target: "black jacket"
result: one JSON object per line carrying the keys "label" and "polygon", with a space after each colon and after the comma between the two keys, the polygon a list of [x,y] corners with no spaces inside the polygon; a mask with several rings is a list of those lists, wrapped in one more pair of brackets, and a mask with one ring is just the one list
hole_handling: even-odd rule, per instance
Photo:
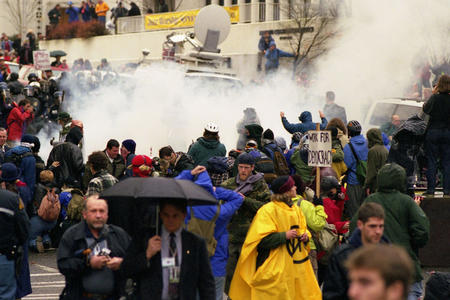
{"label": "black jacket", "polygon": [[423,110],[426,114],[430,115],[430,117],[428,125],[428,129],[450,129],[450,94],[438,93],[440,94],[433,94],[429,99],[423,106]]}
{"label": "black jacket", "polygon": [[170,168],[172,172],[169,173],[169,177],[175,177],[179,175],[182,171],[187,170],[192,170],[194,167],[194,162],[191,156],[182,152],[177,152],[177,159],[174,166],[173,167],[171,166]]}
{"label": "black jacket", "polygon": [[[69,228],[64,234],[60,242],[57,252],[57,263],[59,271],[65,276],[66,285],[62,293],[61,299],[68,300],[76,300],[81,299],[82,293],[82,277],[89,269],[86,263],[86,258],[82,253],[87,247],[85,238],[87,230],[85,220]],[[106,239],[108,244],[108,248],[111,250],[110,257],[124,257],[130,241],[129,235],[119,227],[112,225],[105,225],[104,231],[101,235],[106,235]],[[114,271],[115,283],[115,287],[113,299],[119,299],[123,291],[125,281],[121,271]]]}
{"label": "black jacket", "polygon": [[[349,286],[347,276],[347,271],[344,264],[348,257],[357,249],[362,246],[361,233],[359,229],[356,229],[349,239],[349,243],[340,245],[339,247],[335,249],[330,258],[326,275],[323,285],[322,296],[323,294],[323,300],[343,300],[348,299],[347,293]],[[383,236],[380,243],[389,243],[387,238]]]}
{"label": "black jacket", "polygon": [[30,223],[23,204],[19,199],[18,195],[6,190],[0,189],[0,252],[4,255],[5,251],[10,250],[13,245],[23,245],[28,238],[30,229]]}
{"label": "black jacket", "polygon": [[82,153],[80,148],[76,145],[70,142],[65,142],[55,146],[50,153],[47,162],[47,168],[50,168],[51,164],[56,161],[60,162],[60,166],[54,169],[56,186],[61,187],[65,184],[71,187],[75,187],[80,188],[82,181],[82,173],[84,169]]}
{"label": "black jacket", "polygon": [[[215,284],[211,269],[205,242],[199,237],[187,231],[183,230],[181,234],[183,252],[182,257],[179,292],[180,290],[180,300],[186,300],[197,299],[197,290],[201,300],[215,300]],[[146,246],[141,241],[137,242],[133,241],[129,248],[122,264],[122,270],[127,277],[136,276],[138,283],[138,293],[142,299],[153,300],[160,300],[162,295],[163,282],[162,277],[161,254],[159,253],[150,259],[148,265],[145,252]]]}

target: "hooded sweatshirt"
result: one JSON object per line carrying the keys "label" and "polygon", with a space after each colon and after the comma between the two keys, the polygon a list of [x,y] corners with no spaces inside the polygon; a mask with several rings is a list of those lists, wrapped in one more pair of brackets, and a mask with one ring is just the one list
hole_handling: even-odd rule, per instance
{"label": "hooded sweatshirt", "polygon": [[191,156],[194,161],[195,166],[199,165],[206,166],[207,164],[207,160],[212,157],[216,156],[220,156],[222,157],[226,156],[226,149],[224,145],[217,140],[208,140],[203,137],[199,137],[196,142],[192,145],[187,154]]}
{"label": "hooded sweatshirt", "polygon": [[369,149],[367,163],[367,171],[365,184],[365,188],[369,188],[372,193],[376,191],[377,186],[376,181],[377,173],[386,162],[389,153],[384,145],[381,132],[378,128],[371,128],[367,133],[368,145]]}
{"label": "hooded sweatshirt", "polygon": [[[416,282],[422,280],[421,270],[418,255],[418,249],[424,247],[428,241],[429,237],[430,227],[429,220],[421,208],[416,204],[412,198],[407,195],[402,193],[405,189],[406,175],[405,170],[398,164],[393,163],[384,165],[380,170],[377,177],[378,191],[366,198],[364,202],[374,202],[383,206],[385,213],[385,221],[384,234],[392,243],[402,247],[406,250],[414,262],[416,271],[415,278]],[[350,226],[351,231],[355,228],[357,216],[354,216]]]}
{"label": "hooded sweatshirt", "polygon": [[[243,197],[235,192],[221,187],[217,187],[214,192],[211,180],[207,172],[203,172],[194,178],[189,169],[182,172],[176,179],[195,181],[196,184],[201,186],[213,195],[216,199],[221,200],[219,215],[215,223],[214,234],[217,244],[214,255],[210,259],[213,275],[217,277],[221,277],[226,275],[226,268],[228,257],[228,232],[227,228],[228,224],[235,213],[239,209],[243,202]],[[188,212],[185,221],[187,225],[191,218],[191,209],[195,217],[202,220],[212,220],[217,214],[218,205],[200,205],[196,206],[188,207]]]}
{"label": "hooded sweatshirt", "polygon": [[[299,117],[300,122],[302,123],[293,124],[289,123],[286,118],[287,117],[282,117],[282,123],[284,127],[288,132],[292,134],[296,132],[299,132],[304,133],[310,130],[315,130],[316,128],[316,123],[312,123],[312,116],[310,112],[308,111],[303,111]],[[324,130],[325,129],[328,123],[326,118],[321,118],[320,130]]]}
{"label": "hooded sweatshirt", "polygon": [[[347,166],[349,170],[348,175],[348,184],[355,185],[362,185],[365,183],[359,183],[356,176],[356,170],[357,160],[353,154],[348,143],[344,148],[344,161]],[[366,139],[362,135],[358,135],[351,138],[349,142],[353,145],[354,149],[359,160],[367,161],[368,153],[368,147]]]}

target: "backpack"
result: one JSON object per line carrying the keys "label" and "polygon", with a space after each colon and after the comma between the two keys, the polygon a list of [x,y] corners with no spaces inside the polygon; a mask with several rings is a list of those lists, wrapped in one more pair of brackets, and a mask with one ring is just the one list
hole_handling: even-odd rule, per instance
{"label": "backpack", "polygon": [[59,216],[61,207],[60,204],[59,200],[59,196],[53,197],[52,194],[48,193],[42,198],[42,200],[38,210],[38,216],[42,218],[43,220],[48,222],[52,222],[57,220]]}
{"label": "backpack", "polygon": [[310,230],[312,235],[313,239],[318,251],[332,252],[337,246],[339,243],[339,238],[336,229],[335,225],[327,223],[326,223],[322,230],[318,231],[320,232],[315,232]]}
{"label": "backpack", "polygon": [[288,175],[290,174],[290,170],[285,157],[284,156],[281,152],[275,151],[274,153],[274,157],[273,161],[275,173],[279,176]]}
{"label": "backpack", "polygon": [[365,181],[367,172],[367,162],[359,159],[352,144],[349,141],[349,146],[354,156],[357,161],[356,168],[356,175],[357,179],[361,186],[362,185],[366,182]]}
{"label": "backpack", "polygon": [[19,154],[13,151],[11,151],[11,155],[10,155],[6,157],[4,162],[7,163],[7,162],[15,164],[19,169],[23,158],[30,156],[33,156],[33,154],[30,149],[30,151],[28,152],[24,152],[26,153]]}
{"label": "backpack", "polygon": [[212,257],[215,253],[216,248],[217,244],[217,240],[214,237],[214,233],[216,224],[216,220],[217,220],[220,214],[221,207],[219,204],[217,207],[217,211],[214,217],[210,220],[204,220],[196,218],[192,207],[190,209],[190,219],[187,225],[187,230],[201,237],[205,240],[207,247],[209,257]]}
{"label": "backpack", "polygon": [[74,188],[73,189],[65,190],[63,190],[69,192],[72,194],[72,198],[69,203],[67,207],[67,217],[71,220],[77,221],[81,221],[82,217],[82,213],[84,204],[84,196],[82,192],[78,189]]}

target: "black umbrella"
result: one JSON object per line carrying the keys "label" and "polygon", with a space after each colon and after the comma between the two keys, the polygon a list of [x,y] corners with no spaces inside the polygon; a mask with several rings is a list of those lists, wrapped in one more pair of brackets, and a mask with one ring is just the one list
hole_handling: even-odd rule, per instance
{"label": "black umbrella", "polygon": [[188,180],[177,180],[170,178],[157,177],[155,178],[143,178],[133,177],[122,181],[116,184],[102,193],[100,197],[108,201],[109,211],[109,221],[110,223],[121,227],[133,237],[141,237],[150,233],[150,236],[159,232],[158,203],[162,200],[168,199],[184,201],[189,205],[217,205],[218,201],[207,191],[193,182]]}
{"label": "black umbrella", "polygon": [[54,57],[61,56],[59,57],[64,56],[68,55],[65,53],[67,52],[65,52],[61,50],[53,50],[55,51],[51,51],[50,54],[51,57]]}
{"label": "black umbrella", "polygon": [[219,204],[215,197],[203,188],[191,181],[187,180],[177,180],[170,178],[159,177],[153,178],[145,178],[133,177],[122,181],[116,184],[102,193],[101,197],[108,200],[133,200],[137,199],[143,201],[153,202],[155,204],[164,199],[169,199],[186,201],[188,205],[204,205]]}

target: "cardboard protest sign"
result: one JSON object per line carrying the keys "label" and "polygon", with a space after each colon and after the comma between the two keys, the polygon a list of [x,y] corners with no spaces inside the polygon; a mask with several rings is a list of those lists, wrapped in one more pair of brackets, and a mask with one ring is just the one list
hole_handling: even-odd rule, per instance
{"label": "cardboard protest sign", "polygon": [[308,164],[308,166],[315,167],[331,167],[332,161],[332,144],[331,131],[308,131],[309,139]]}
{"label": "cardboard protest sign", "polygon": [[49,51],[33,51],[34,66],[36,70],[49,70],[51,67]]}

